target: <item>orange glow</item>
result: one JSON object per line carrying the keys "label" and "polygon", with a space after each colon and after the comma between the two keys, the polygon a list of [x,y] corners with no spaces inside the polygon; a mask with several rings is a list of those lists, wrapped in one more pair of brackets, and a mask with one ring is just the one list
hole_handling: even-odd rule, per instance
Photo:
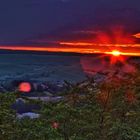
{"label": "orange glow", "polygon": [[[120,52],[120,55],[129,56],[140,56],[140,51],[135,52],[137,51],[133,52]],[[112,54],[112,52],[110,51],[108,52],[103,52],[106,54]]]}
{"label": "orange glow", "polygon": [[140,33],[136,33],[138,34],[132,35],[136,38],[140,38]]}
{"label": "orange glow", "polygon": [[31,87],[30,83],[26,82],[21,82],[23,83],[20,83],[19,87],[19,91],[22,92],[30,92],[31,91]]}
{"label": "orange glow", "polygon": [[[119,56],[119,57],[124,55],[127,56],[140,56],[140,44],[136,42],[136,40],[134,37],[134,36],[138,38],[140,37],[140,33],[139,33],[135,35],[129,34],[125,32],[124,32],[122,27],[117,27],[109,29],[108,28],[108,33],[100,31],[96,32],[96,30],[94,31],[96,34],[95,38],[93,40],[85,41],[59,41],[54,43],[58,45],[54,47],[44,46],[0,46],[0,49],[12,50],[29,51],[40,51],[45,52],[43,51],[50,52],[61,52],[72,53],[91,54],[111,54],[115,56]],[[119,50],[119,52],[117,51],[115,50]],[[114,50],[116,51],[111,51]]]}
{"label": "orange glow", "polygon": [[[124,32],[124,28],[121,26],[114,26],[113,28],[109,28],[107,33],[99,30],[100,31],[96,32],[95,31],[96,35],[93,40],[91,40],[87,42],[77,41],[79,42],[74,41],[70,42],[62,41],[59,42],[59,45],[62,45],[66,47],[71,47],[71,49],[75,47],[80,48],[84,48],[86,50],[88,49],[87,53],[88,52],[93,53],[97,52],[96,53],[100,52],[99,53],[111,54],[115,56],[125,55],[132,56],[140,56],[140,52],[139,47],[140,49],[140,44],[139,44],[135,42],[137,40],[133,37],[131,36],[133,35],[126,32]],[[117,51],[113,51],[112,53],[112,50],[119,50],[119,52]],[[137,34],[137,37],[140,36],[140,34]]]}
{"label": "orange glow", "polygon": [[110,62],[112,63],[110,64],[114,64],[119,61],[123,63],[124,63],[124,56],[123,58],[122,53],[123,55],[125,54],[117,50],[114,50],[110,52],[105,52],[105,54],[110,54],[111,55],[110,59],[111,58]]}
{"label": "orange glow", "polygon": [[83,42],[61,42],[58,44],[63,45],[77,46],[93,46],[94,44],[95,43]]}
{"label": "orange glow", "polygon": [[116,43],[117,44],[109,43],[97,43],[83,42],[59,42],[60,45],[73,46],[91,46],[95,47],[93,46],[106,47],[125,47],[123,48],[128,47],[140,47],[140,44],[132,43],[125,43],[127,44],[121,43],[122,44]]}
{"label": "orange glow", "polygon": [[118,56],[117,57],[121,55],[121,53],[119,51],[115,50],[113,52],[112,50],[112,55],[114,56]]}
{"label": "orange glow", "polygon": [[123,57],[119,56],[122,54],[117,50],[113,50],[111,53],[112,57],[111,58],[111,62],[110,60],[111,64],[114,64],[119,61],[121,62],[125,62],[124,61]]}
{"label": "orange glow", "polygon": [[[25,46],[0,46],[0,49],[3,50],[10,50],[27,51],[32,51],[49,52],[60,52],[73,53],[90,54],[112,54],[112,50],[111,49],[115,48],[111,45],[113,47],[107,48],[109,45],[108,43],[108,45],[104,45],[104,46],[105,47],[101,48],[100,44],[96,46],[93,46],[93,48],[87,47],[89,48],[85,47],[79,47],[81,46],[75,47],[62,47],[64,46],[60,47],[41,47]],[[131,47],[128,47],[126,51],[126,49],[123,49],[123,47],[118,47],[121,48],[120,55],[131,56],[140,56],[140,49],[139,51],[140,43],[139,45],[137,44],[133,44],[133,46]],[[134,46],[136,46],[134,45],[139,46],[137,47],[133,47]]]}

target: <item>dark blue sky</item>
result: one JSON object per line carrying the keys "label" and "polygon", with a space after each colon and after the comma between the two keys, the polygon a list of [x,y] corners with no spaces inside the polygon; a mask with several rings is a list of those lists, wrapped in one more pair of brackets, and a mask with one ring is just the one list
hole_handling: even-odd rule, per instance
{"label": "dark blue sky", "polygon": [[[98,28],[96,27],[107,30],[110,25],[123,25],[129,30],[133,32],[140,32],[140,26],[139,28],[140,20],[140,0],[1,0],[0,3],[0,44],[21,44],[36,43],[36,40],[45,40],[50,41],[59,39],[62,40],[68,38],[76,38],[72,34],[72,32],[77,31],[93,29]],[[83,36],[78,35],[82,38]]]}

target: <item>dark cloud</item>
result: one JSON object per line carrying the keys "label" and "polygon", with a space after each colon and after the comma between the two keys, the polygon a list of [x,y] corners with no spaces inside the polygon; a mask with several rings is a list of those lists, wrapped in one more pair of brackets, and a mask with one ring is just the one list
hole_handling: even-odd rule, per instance
{"label": "dark cloud", "polygon": [[46,40],[50,41],[60,39],[66,40],[75,38],[83,39],[90,38],[89,34],[85,34],[81,33],[75,34],[74,31],[89,30],[93,30],[97,28],[102,30],[106,29],[111,25],[117,24],[121,24],[125,26],[129,30],[134,32],[139,30],[139,26],[140,18],[139,19],[140,11],[139,7],[140,1],[138,0],[100,0],[96,1],[92,0],[26,0],[22,1],[16,0],[5,0],[0,3],[0,20],[1,18],[0,27],[0,42],[4,44],[4,42],[9,42],[9,44],[12,42],[19,43],[20,41],[24,43],[29,42],[29,40]]}

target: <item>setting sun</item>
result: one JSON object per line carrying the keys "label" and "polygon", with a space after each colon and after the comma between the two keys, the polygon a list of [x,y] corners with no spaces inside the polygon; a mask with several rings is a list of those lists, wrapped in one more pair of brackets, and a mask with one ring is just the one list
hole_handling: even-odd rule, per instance
{"label": "setting sun", "polygon": [[115,56],[120,56],[121,54],[119,51],[115,50],[113,52],[112,50],[112,55]]}

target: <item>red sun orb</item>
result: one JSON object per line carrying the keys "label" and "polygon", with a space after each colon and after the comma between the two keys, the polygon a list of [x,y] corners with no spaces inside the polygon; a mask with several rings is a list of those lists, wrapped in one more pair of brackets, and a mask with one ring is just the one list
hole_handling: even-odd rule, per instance
{"label": "red sun orb", "polygon": [[23,83],[20,83],[19,87],[19,91],[22,92],[26,92],[26,93],[31,91],[31,87],[30,83],[26,82],[21,82]]}

